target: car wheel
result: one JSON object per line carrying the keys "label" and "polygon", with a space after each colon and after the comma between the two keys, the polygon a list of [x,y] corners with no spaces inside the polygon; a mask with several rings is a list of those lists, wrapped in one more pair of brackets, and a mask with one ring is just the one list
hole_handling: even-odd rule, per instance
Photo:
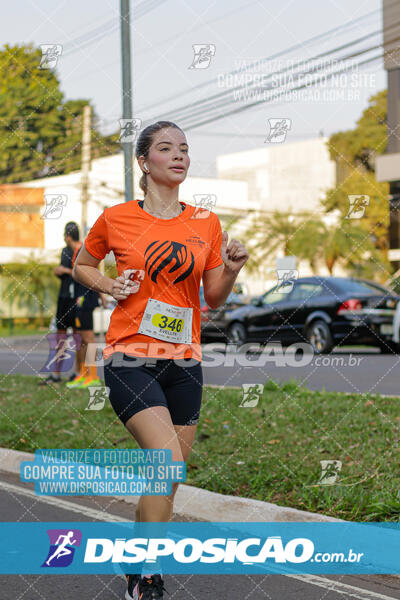
{"label": "car wheel", "polygon": [[229,326],[227,334],[227,338],[229,343],[244,344],[246,341],[247,337],[245,328],[243,324],[239,322],[234,322]]}
{"label": "car wheel", "polygon": [[387,342],[382,342],[379,346],[382,354],[399,354],[399,345],[391,341],[385,341]]}
{"label": "car wheel", "polygon": [[332,349],[333,345],[333,341],[330,329],[328,325],[322,319],[317,319],[310,324],[307,330],[307,338],[312,346],[315,352],[319,354],[328,353]]}

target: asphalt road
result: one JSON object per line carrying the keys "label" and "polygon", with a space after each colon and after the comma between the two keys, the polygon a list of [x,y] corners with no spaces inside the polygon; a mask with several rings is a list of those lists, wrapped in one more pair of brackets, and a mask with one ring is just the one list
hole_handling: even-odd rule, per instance
{"label": "asphalt road", "polygon": [[[183,600],[201,600],[205,599],[226,600],[341,600],[359,599],[364,600],[385,600],[400,599],[400,578],[388,575],[338,576],[278,575],[168,575],[164,575],[164,585],[170,594],[164,594],[164,599]],[[133,519],[133,507],[122,501],[103,497],[67,498],[35,496],[32,485],[20,483],[18,476],[0,471],[0,513],[3,521],[73,522],[80,521],[91,522],[117,520],[129,521]],[[49,600],[54,598],[66,600],[116,600],[124,598],[126,584],[121,576],[46,575],[1,575],[0,580],[0,600]],[[179,514],[173,520],[183,520]]]}
{"label": "asphalt road", "polygon": [[[295,354],[287,349],[271,348],[269,354],[259,355],[234,351],[212,351],[210,345],[202,345],[204,383],[231,386],[240,386],[244,383],[264,383],[270,378],[280,382],[288,381],[292,378],[300,382],[309,389],[359,393],[375,393],[400,396],[400,384],[398,375],[400,362],[400,355],[388,354],[381,354],[379,350],[374,348],[351,348],[328,355],[318,356]],[[45,363],[48,355],[48,343],[45,337],[20,340],[0,338],[0,374],[23,374],[38,375]],[[101,377],[103,369],[99,369]]]}

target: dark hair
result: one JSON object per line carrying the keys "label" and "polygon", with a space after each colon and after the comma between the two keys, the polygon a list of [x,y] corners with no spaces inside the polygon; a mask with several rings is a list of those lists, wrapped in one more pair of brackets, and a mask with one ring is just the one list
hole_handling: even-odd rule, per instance
{"label": "dark hair", "polygon": [[79,236],[80,238],[79,232],[79,228],[76,222],[69,222],[65,225],[64,234],[69,236],[71,237],[73,241],[79,241]]}
{"label": "dark hair", "polygon": [[[146,158],[148,156],[149,150],[154,138],[154,134],[163,129],[168,128],[174,128],[178,129],[183,132],[181,128],[173,122],[167,121],[157,121],[157,122],[146,127],[140,134],[136,144],[135,154],[137,158],[142,155]],[[145,195],[147,191],[147,182],[146,173],[142,173],[139,185]]]}

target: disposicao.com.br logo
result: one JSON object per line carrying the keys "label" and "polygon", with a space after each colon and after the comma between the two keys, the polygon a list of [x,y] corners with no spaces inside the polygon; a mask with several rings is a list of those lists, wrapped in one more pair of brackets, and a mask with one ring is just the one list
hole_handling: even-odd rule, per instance
{"label": "disposicao.com.br logo", "polygon": [[231,538],[210,538],[203,540],[195,538],[184,538],[177,541],[169,538],[120,538],[116,540],[100,538],[91,538],[87,540],[84,558],[84,563],[104,563],[110,561],[114,563],[128,563],[133,564],[145,562],[152,563],[164,557],[168,557],[181,564],[196,564],[241,563],[245,565],[265,564],[267,561],[278,564],[283,564],[287,563],[296,564],[311,562],[335,563],[358,562],[364,554],[356,552],[351,548],[346,552],[315,552],[313,540],[306,538],[294,538],[284,544],[281,536],[270,536],[265,539],[253,537],[240,540]]}
{"label": "disposicao.com.br logo", "polygon": [[47,531],[50,541],[50,547],[47,557],[41,567],[66,567],[70,565],[74,557],[75,548],[80,546],[82,538],[82,534],[80,530],[74,529],[52,529]]}

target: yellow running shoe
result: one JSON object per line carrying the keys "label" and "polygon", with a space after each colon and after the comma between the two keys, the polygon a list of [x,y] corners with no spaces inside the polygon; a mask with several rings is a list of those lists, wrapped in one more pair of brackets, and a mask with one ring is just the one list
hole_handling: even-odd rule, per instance
{"label": "yellow running shoe", "polygon": [[91,386],[102,386],[103,384],[102,380],[99,378],[95,378],[88,376],[90,377],[87,377],[76,386],[80,389],[85,389]]}
{"label": "yellow running shoe", "polygon": [[66,387],[71,388],[76,388],[80,387],[80,384],[85,380],[85,376],[83,375],[79,375],[72,380],[72,381],[66,383]]}

